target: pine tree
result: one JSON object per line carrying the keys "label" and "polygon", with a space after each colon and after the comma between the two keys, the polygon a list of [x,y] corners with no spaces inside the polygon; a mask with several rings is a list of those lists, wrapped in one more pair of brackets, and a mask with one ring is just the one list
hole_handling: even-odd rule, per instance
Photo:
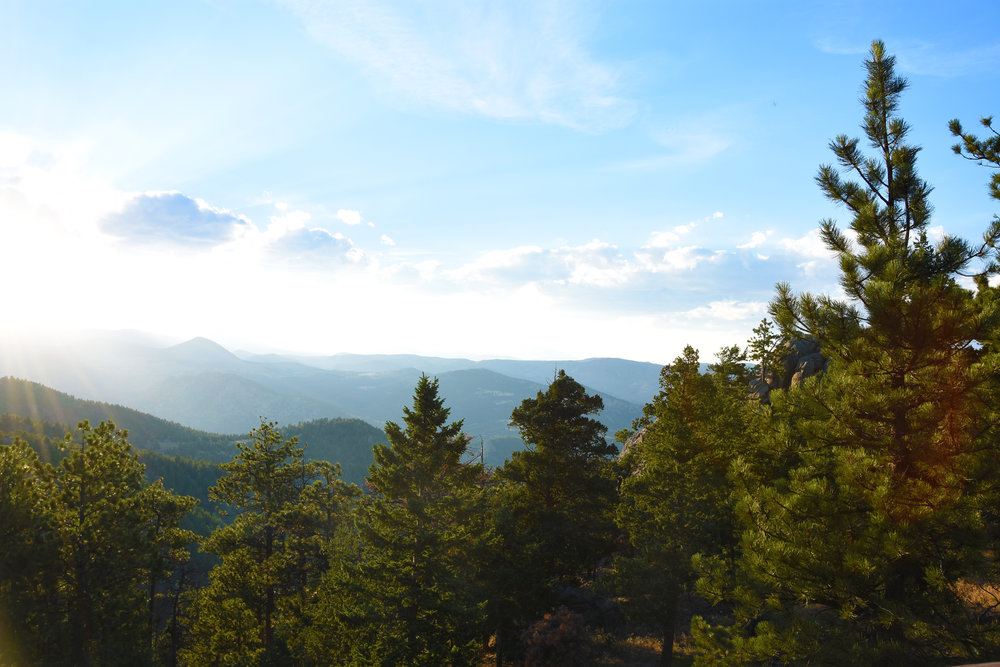
{"label": "pine tree", "polygon": [[480,494],[481,464],[463,462],[468,442],[460,421],[448,423],[450,412],[439,395],[438,382],[423,375],[415,388],[412,407],[403,407],[403,425],[387,421],[385,431],[388,443],[376,445],[367,481],[370,494],[359,511],[359,560],[333,569],[325,584],[325,610],[317,610],[317,620],[329,633],[338,633],[326,650],[341,662],[355,664],[397,664],[420,665],[467,664],[473,660],[482,630],[482,608],[477,587],[477,563],[473,554],[482,535]]}
{"label": "pine tree", "polygon": [[661,373],[659,394],[644,409],[644,414],[633,426],[644,430],[640,439],[624,453],[621,461],[625,475],[620,491],[621,498],[617,510],[618,525],[625,531],[633,550],[615,559],[615,578],[631,617],[653,626],[662,633],[661,665],[671,665],[678,605],[683,592],[689,591],[696,577],[691,557],[709,558],[729,555],[733,547],[734,520],[727,464],[752,442],[758,406],[746,400],[746,370],[739,348],[726,348],[708,374],[701,374],[698,352],[689,346]]}
{"label": "pine tree", "polygon": [[37,454],[24,440],[16,439],[9,445],[0,445],[0,565],[0,665],[41,664],[48,659],[46,644],[57,638],[61,617],[54,614],[52,595],[57,589],[56,579],[61,569],[58,556],[54,517],[51,506],[53,470],[40,462]]}
{"label": "pine tree", "polygon": [[997,336],[998,307],[959,285],[955,276],[973,274],[981,288],[993,272],[1000,224],[994,221],[977,247],[947,235],[932,247],[927,235],[930,187],[916,175],[917,148],[905,143],[908,127],[896,112],[906,81],[894,73],[894,60],[876,40],[866,63],[864,130],[873,155],[866,155],[856,139],[839,136],[830,144],[840,166],[823,165],[816,180],[826,195],[851,211],[850,235],[829,220],[821,222],[821,238],[839,258],[844,301],[829,296],[795,295],[782,284],[770,309],[786,338],[815,338],[830,361],[827,372],[783,393],[772,394],[773,414],[761,453],[774,463],[765,469],[738,458],[731,474],[740,482],[737,505],[742,522],[738,570],[725,587],[718,586],[719,570],[706,575],[703,585],[736,604],[735,626],[697,629],[705,663],[771,661],[819,664],[916,664],[995,655],[998,627],[980,614],[962,592],[989,574],[990,537],[984,513],[994,496],[996,472],[995,373],[1000,357],[981,343]]}
{"label": "pine tree", "polygon": [[551,603],[550,593],[557,586],[574,585],[593,572],[601,560],[610,554],[615,533],[613,518],[616,488],[611,458],[618,449],[605,439],[606,427],[591,416],[604,409],[601,396],[587,394],[585,388],[561,370],[545,391],[525,400],[512,412],[510,424],[518,429],[526,448],[514,453],[497,474],[501,484],[494,501],[497,538],[504,546],[500,553],[499,571],[517,572],[506,595],[506,602],[497,606],[522,624],[531,621]]}
{"label": "pine tree", "polygon": [[274,422],[263,421],[251,434],[251,442],[237,444],[239,450],[233,461],[220,465],[224,474],[208,494],[235,517],[230,524],[214,531],[202,547],[221,558],[221,563],[212,569],[209,585],[198,594],[191,626],[191,640],[181,655],[188,664],[222,663],[238,665],[291,662],[288,642],[297,633],[304,599],[317,585],[329,565],[323,547],[341,525],[355,496],[353,489],[339,480],[339,467],[322,461],[307,461],[296,438],[283,439]]}
{"label": "pine tree", "polygon": [[[88,665],[148,665],[154,658],[152,650],[160,624],[155,616],[156,583],[171,574],[174,563],[185,560],[191,535],[178,527],[182,517],[194,504],[194,499],[169,493],[158,483],[149,486],[144,480],[144,467],[128,441],[127,432],[106,421],[93,428],[85,421],[78,425],[78,435],[68,434],[62,444],[66,454],[55,467],[40,463],[36,454],[23,442],[0,448],[0,525],[4,526],[4,556],[0,558],[0,613],[17,608],[16,616],[7,627],[17,634],[13,639],[25,663]],[[7,608],[7,593],[17,594],[15,607]]]}

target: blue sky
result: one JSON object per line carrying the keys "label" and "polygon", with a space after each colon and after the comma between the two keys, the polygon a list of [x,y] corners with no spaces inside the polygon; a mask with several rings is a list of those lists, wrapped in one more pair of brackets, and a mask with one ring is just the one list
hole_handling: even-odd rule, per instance
{"label": "blue sky", "polygon": [[862,62],[872,39],[882,38],[910,83],[900,109],[921,152],[919,172],[934,188],[934,232],[978,238],[998,208],[985,194],[989,172],[953,155],[946,121],[957,116],[971,129],[982,115],[1000,113],[1000,2],[676,2],[456,2],[194,1],[81,3],[5,0],[0,7],[0,237],[7,329],[138,329],[180,338],[203,335],[234,348],[322,353],[353,352],[566,359],[608,355],[666,364],[689,342],[708,357],[723,345],[745,342],[781,280],[797,289],[837,293],[836,266],[814,236],[821,218],[850,219],[822,197],[812,181],[834,135],[859,135]]}

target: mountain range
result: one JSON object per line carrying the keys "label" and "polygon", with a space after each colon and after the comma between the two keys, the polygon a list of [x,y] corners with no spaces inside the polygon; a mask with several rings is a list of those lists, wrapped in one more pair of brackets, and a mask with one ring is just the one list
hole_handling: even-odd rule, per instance
{"label": "mountain range", "polygon": [[407,355],[343,355],[317,356],[235,353],[210,340],[200,337],[175,345],[163,345],[137,334],[93,335],[57,343],[40,341],[8,346],[8,353],[0,356],[0,375],[27,379],[76,396],[134,409],[190,428],[213,433],[246,433],[264,417],[285,426],[321,419],[360,419],[379,429],[387,420],[400,421],[403,407],[410,404],[414,386],[422,373],[437,377],[452,419],[463,419],[465,432],[481,443],[489,463],[498,464],[523,443],[507,425],[511,411],[525,398],[536,396],[561,368],[605,401],[605,409],[599,416],[611,433],[629,425],[658,390],[659,365],[618,359],[591,359],[576,361],[469,360]]}

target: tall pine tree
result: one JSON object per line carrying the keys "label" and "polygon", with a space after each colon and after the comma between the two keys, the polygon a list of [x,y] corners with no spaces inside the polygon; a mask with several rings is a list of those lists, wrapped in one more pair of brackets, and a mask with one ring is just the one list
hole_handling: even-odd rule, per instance
{"label": "tall pine tree", "polygon": [[905,143],[909,127],[896,113],[906,84],[881,42],[875,41],[866,64],[863,127],[870,153],[864,151],[859,140],[840,135],[830,143],[838,164],[821,166],[817,181],[824,193],[852,213],[849,234],[828,219],[820,224],[822,239],[839,260],[845,301],[830,296],[796,295],[782,284],[770,310],[786,338],[815,338],[830,361],[827,372],[785,392],[772,393],[773,417],[761,447],[775,464],[765,470],[738,459],[731,474],[740,481],[741,553],[736,576],[721,588],[712,573],[703,586],[735,602],[735,626],[698,629],[704,663],[743,663],[767,660],[821,664],[923,664],[996,655],[996,627],[965,592],[990,573],[991,539],[985,515],[996,488],[996,372],[1000,358],[981,342],[995,338],[999,311],[993,302],[978,298],[955,278],[973,274],[981,288],[993,272],[1000,225],[994,221],[977,246],[947,235],[932,246],[928,236],[930,187],[916,174],[917,148]]}
{"label": "tall pine tree", "polygon": [[611,458],[618,449],[605,439],[606,427],[592,416],[604,409],[601,396],[587,394],[586,389],[563,371],[558,374],[545,391],[525,400],[511,414],[510,424],[518,429],[526,448],[514,453],[497,474],[502,484],[494,499],[497,537],[505,545],[503,562],[496,564],[503,571],[520,571],[510,584],[508,604],[499,606],[526,623],[550,604],[550,592],[557,586],[574,585],[594,570],[602,559],[611,553],[615,532],[613,513],[617,490]]}
{"label": "tall pine tree", "polygon": [[370,493],[360,510],[358,560],[333,569],[326,580],[324,608],[316,610],[316,622],[325,629],[330,639],[324,650],[341,663],[426,665],[467,664],[473,661],[482,629],[482,606],[476,583],[476,563],[472,555],[482,534],[480,498],[481,464],[462,461],[469,440],[462,431],[462,421],[448,422],[450,411],[439,394],[438,381],[422,375],[414,391],[412,407],[403,407],[403,425],[388,421],[384,429],[389,443],[376,445],[366,484]]}
{"label": "tall pine tree", "polygon": [[304,598],[317,586],[328,565],[322,542],[332,537],[346,517],[356,493],[339,479],[339,466],[322,461],[307,461],[296,438],[284,439],[274,423],[264,420],[251,433],[251,441],[237,444],[239,450],[233,461],[221,465],[224,474],[209,491],[210,497],[235,517],[232,523],[213,532],[202,547],[220,557],[222,562],[212,570],[209,585],[198,594],[189,642],[181,656],[188,664],[292,664],[289,641],[299,630]]}
{"label": "tall pine tree", "polygon": [[696,577],[691,558],[698,554],[701,558],[730,556],[733,546],[734,520],[727,464],[753,440],[758,408],[746,399],[748,374],[739,348],[725,348],[720,354],[720,361],[705,374],[701,373],[698,351],[689,347],[660,373],[660,392],[644,409],[644,415],[634,425],[645,430],[621,458],[624,474],[616,518],[633,548],[615,559],[615,578],[630,616],[658,630],[662,636],[661,665],[671,665],[678,606],[682,593],[689,591]]}

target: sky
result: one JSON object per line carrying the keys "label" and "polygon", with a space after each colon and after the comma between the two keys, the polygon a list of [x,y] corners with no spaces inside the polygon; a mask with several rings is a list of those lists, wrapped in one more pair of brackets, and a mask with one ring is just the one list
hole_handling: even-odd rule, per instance
{"label": "sky", "polygon": [[311,353],[403,353],[472,358],[574,359],[609,356],[666,364],[691,343],[708,359],[723,346],[746,342],[782,280],[797,290],[838,294],[836,263],[815,235],[825,217],[849,225],[849,214],[824,198],[813,181],[819,165],[833,160],[827,143],[838,134],[860,136],[863,61],[873,39],[883,39],[909,83],[899,109],[920,152],[918,171],[934,188],[932,234],[979,238],[999,206],[986,195],[990,171],[953,155],[947,121],[958,117],[969,130],[1000,109],[1000,3],[990,0],[860,2],[567,1],[207,0],[63,2],[0,0],[0,275],[7,333],[130,329],[182,339],[203,335],[233,349]]}

